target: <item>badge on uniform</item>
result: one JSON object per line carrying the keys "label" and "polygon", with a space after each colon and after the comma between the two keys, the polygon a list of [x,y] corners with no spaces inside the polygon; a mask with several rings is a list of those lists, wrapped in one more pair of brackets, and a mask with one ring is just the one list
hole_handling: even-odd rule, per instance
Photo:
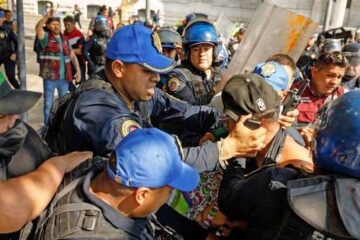
{"label": "badge on uniform", "polygon": [[124,137],[128,135],[129,133],[138,129],[142,127],[136,122],[132,120],[127,120],[123,122],[121,126],[121,131],[120,129],[122,137]]}
{"label": "badge on uniform", "polygon": [[179,88],[181,84],[180,80],[178,78],[172,77],[174,78],[170,78],[167,85],[168,85],[169,90],[173,92],[177,91]]}
{"label": "badge on uniform", "polygon": [[261,66],[261,75],[264,77],[268,77],[270,76],[276,72],[276,65],[273,63],[265,63],[265,64]]}

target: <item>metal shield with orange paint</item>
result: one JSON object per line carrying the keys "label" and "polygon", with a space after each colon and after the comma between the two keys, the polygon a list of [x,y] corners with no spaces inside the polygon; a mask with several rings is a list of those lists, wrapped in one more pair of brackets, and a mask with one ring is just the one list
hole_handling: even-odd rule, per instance
{"label": "metal shield with orange paint", "polygon": [[243,73],[248,70],[249,72],[258,63],[262,62],[273,54],[280,53],[289,54],[296,62],[303,52],[306,46],[308,41],[317,29],[319,24],[311,19],[295,13],[287,9],[266,3],[261,3],[255,12],[246,32],[245,37],[238,47],[227,70],[225,72],[223,78],[227,79],[236,74]]}

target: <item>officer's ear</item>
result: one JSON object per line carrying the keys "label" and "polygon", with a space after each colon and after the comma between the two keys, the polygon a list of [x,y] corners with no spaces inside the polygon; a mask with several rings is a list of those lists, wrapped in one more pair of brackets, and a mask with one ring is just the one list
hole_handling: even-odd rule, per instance
{"label": "officer's ear", "polygon": [[122,78],[124,73],[125,68],[125,64],[122,61],[118,60],[114,60],[113,62],[112,60],[111,67],[112,73],[114,74],[116,78]]}
{"label": "officer's ear", "polygon": [[143,205],[150,196],[151,194],[151,190],[149,188],[143,187],[141,187],[137,189],[136,190],[134,193],[135,200],[139,206]]}

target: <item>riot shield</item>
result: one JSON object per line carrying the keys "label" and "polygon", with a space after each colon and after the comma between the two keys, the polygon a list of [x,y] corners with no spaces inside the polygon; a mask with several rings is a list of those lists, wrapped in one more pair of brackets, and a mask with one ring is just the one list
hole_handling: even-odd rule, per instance
{"label": "riot shield", "polygon": [[218,19],[216,21],[214,25],[223,38],[226,44],[232,36],[231,34],[232,34],[236,25],[236,24],[232,22],[229,18],[225,16],[223,12],[222,12]]}
{"label": "riot shield", "polygon": [[253,17],[247,29],[244,39],[239,45],[231,61],[228,69],[224,72],[223,79],[225,83],[232,75],[243,73],[247,70],[251,70],[256,64],[262,62],[267,58],[276,53],[282,53],[290,55],[296,62],[303,52],[309,40],[318,27],[318,23],[310,19],[278,6],[266,3],[261,3],[255,12]]}

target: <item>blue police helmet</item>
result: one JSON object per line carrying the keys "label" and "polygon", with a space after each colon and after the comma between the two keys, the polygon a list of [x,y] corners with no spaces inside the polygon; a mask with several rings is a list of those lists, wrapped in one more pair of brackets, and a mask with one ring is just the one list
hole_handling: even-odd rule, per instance
{"label": "blue police helmet", "polygon": [[316,167],[351,176],[356,177],[360,177],[360,89],[349,92],[337,99],[324,106],[323,108],[319,110],[318,117],[315,123],[317,127],[317,133],[313,148],[314,152],[314,162]]}
{"label": "blue police helmet", "polygon": [[108,22],[105,16],[99,15],[95,17],[94,23],[94,27],[95,31],[100,32],[101,32],[109,30],[109,27]]}
{"label": "blue police helmet", "polygon": [[205,43],[210,43],[215,45],[216,47],[218,44],[218,36],[215,28],[213,24],[206,20],[195,20],[191,22],[190,22],[184,30],[184,37],[183,42],[186,48],[194,44]]}

